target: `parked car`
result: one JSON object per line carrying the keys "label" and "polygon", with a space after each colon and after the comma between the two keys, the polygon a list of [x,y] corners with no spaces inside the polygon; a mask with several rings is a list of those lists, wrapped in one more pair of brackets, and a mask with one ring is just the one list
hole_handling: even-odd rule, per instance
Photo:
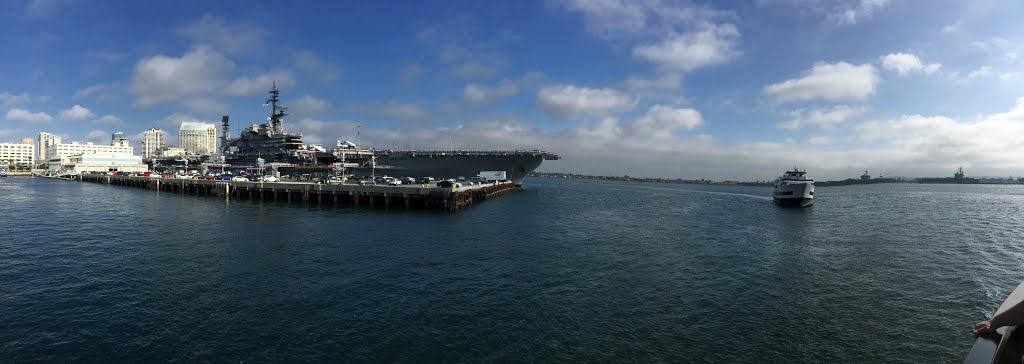
{"label": "parked car", "polygon": [[328,178],[327,178],[325,183],[335,185],[342,184],[344,181],[340,178],[336,176],[332,176]]}
{"label": "parked car", "polygon": [[248,181],[253,182],[257,182],[261,181],[261,180],[260,176],[250,175],[246,176],[244,176]]}
{"label": "parked car", "polygon": [[452,180],[446,180],[437,183],[436,186],[439,187],[451,188],[452,187],[462,187],[462,184],[454,181]]}
{"label": "parked car", "polygon": [[418,179],[418,183],[423,184],[429,184],[434,182],[436,180],[432,177],[421,177]]}
{"label": "parked car", "polygon": [[405,184],[414,184],[416,183],[416,179],[412,177],[406,177],[401,179],[401,181]]}
{"label": "parked car", "polygon": [[280,182],[280,180],[278,177],[271,175],[266,175],[261,178],[262,183],[263,182]]}
{"label": "parked car", "polygon": [[237,176],[230,178],[230,181],[235,181],[248,182],[249,180],[249,179],[243,176]]}
{"label": "parked car", "polygon": [[391,186],[397,186],[402,185],[402,181],[397,178],[389,177],[385,179],[385,183],[386,183]]}
{"label": "parked car", "polygon": [[364,177],[364,178],[359,180],[359,185],[362,186],[371,185],[371,186],[376,184],[376,183],[373,179],[368,177]]}

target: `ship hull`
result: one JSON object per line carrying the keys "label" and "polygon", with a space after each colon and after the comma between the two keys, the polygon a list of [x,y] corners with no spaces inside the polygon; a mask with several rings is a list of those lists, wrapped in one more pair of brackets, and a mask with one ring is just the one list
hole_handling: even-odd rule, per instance
{"label": "ship hull", "polygon": [[813,198],[775,198],[774,201],[778,206],[783,207],[805,207],[813,205]]}
{"label": "ship hull", "polygon": [[785,207],[805,207],[813,205],[814,191],[814,183],[791,183],[783,185],[777,185],[773,192],[773,200],[778,206]]}
{"label": "ship hull", "polygon": [[417,177],[452,178],[477,176],[483,171],[504,171],[508,179],[517,185],[521,185],[524,178],[540,166],[546,156],[540,154],[526,153],[486,154],[430,153],[400,152],[402,153],[377,153],[375,166],[365,165],[350,169],[354,173],[360,175],[386,175],[396,177]]}

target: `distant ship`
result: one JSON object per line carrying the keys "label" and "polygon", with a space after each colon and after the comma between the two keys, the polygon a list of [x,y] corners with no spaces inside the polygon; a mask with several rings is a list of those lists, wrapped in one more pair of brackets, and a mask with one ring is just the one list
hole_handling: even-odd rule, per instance
{"label": "distant ship", "polygon": [[814,196],[814,180],[806,178],[806,171],[801,171],[794,167],[793,171],[787,171],[774,182],[773,199],[777,205],[787,207],[803,207],[812,205]]}
{"label": "distant ship", "polygon": [[[442,178],[475,177],[484,172],[503,172],[506,179],[520,186],[525,177],[539,167],[544,160],[557,160],[561,157],[553,153],[537,150],[382,150],[362,147],[350,142],[338,142],[337,147],[329,151],[318,145],[304,146],[300,134],[285,133],[282,126],[286,108],[279,106],[279,91],[275,85],[270,92],[271,96],[264,105],[272,105],[268,123],[252,125],[241,132],[239,138],[224,140],[224,162],[233,166],[247,166],[276,165],[282,168],[301,166],[314,167],[335,167],[358,175],[387,175],[395,177],[429,177]],[[223,120],[225,131],[229,129],[226,115]]]}
{"label": "distant ship", "polygon": [[954,177],[936,178],[918,178],[915,180],[919,183],[938,184],[981,184],[981,178],[968,178],[964,177],[964,173],[961,166],[954,175]]}

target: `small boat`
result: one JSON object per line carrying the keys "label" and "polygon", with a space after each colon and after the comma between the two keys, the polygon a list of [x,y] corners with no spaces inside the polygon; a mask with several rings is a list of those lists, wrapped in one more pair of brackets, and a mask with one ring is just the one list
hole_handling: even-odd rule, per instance
{"label": "small boat", "polygon": [[0,169],[0,178],[4,177],[8,177],[8,176],[7,172],[3,169]]}
{"label": "small boat", "polygon": [[785,207],[804,207],[813,205],[814,189],[813,180],[806,177],[806,170],[801,171],[795,167],[792,171],[787,171],[774,182],[773,199],[777,205]]}
{"label": "small boat", "polygon": [[[977,336],[974,345],[964,360],[964,364],[1013,363],[1021,363],[1024,356],[1024,331],[1021,326],[1006,326],[997,329],[995,333],[984,334]],[[997,310],[993,316],[1001,314],[1024,301],[1024,283],[1021,283],[1006,299]]]}

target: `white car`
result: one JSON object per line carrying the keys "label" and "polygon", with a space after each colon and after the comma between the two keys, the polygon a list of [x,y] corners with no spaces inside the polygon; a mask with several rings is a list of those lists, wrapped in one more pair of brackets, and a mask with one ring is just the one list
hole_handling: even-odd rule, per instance
{"label": "white car", "polygon": [[280,182],[280,180],[278,177],[271,175],[266,175],[260,178],[260,180],[263,182]]}
{"label": "white car", "polygon": [[235,176],[231,178],[231,181],[236,181],[247,182],[249,181],[248,178],[247,178],[243,176]]}
{"label": "white car", "polygon": [[402,181],[396,178],[389,178],[391,179],[387,180],[387,184],[391,186],[395,186],[402,185]]}

